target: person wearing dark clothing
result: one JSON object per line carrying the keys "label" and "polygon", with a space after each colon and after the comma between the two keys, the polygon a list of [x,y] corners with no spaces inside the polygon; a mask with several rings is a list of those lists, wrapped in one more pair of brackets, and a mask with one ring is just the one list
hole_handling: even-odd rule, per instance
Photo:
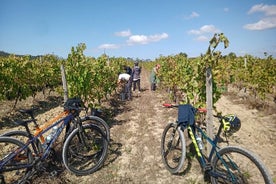
{"label": "person wearing dark clothing", "polygon": [[132,69],[128,66],[124,66],[124,69],[126,73],[132,76]]}
{"label": "person wearing dark clothing", "polygon": [[140,82],[141,67],[138,66],[138,62],[135,62],[134,68],[132,69],[133,83],[133,91],[137,90],[136,89],[136,84],[139,92],[141,91]]}

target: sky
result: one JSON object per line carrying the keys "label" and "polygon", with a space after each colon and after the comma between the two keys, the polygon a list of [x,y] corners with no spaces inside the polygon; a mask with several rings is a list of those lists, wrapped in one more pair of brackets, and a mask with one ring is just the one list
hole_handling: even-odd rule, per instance
{"label": "sky", "polygon": [[276,58],[276,0],[245,0],[239,1],[229,0],[108,0],[0,0],[0,51],[23,55],[38,55],[53,54],[66,59],[72,47],[77,47],[81,42],[86,44],[85,56],[98,57],[105,53],[111,57],[129,57],[135,59],[149,59],[153,60],[160,57],[185,53],[190,57],[196,57],[206,53],[210,40],[215,33],[224,33],[230,42],[229,47],[225,50],[222,44],[216,49],[222,51],[223,56],[233,52],[238,56],[250,55],[263,58],[264,52]]}

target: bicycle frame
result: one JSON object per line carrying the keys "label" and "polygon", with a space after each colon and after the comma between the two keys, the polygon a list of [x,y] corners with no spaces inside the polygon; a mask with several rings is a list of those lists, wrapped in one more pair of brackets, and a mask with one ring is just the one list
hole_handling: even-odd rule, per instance
{"label": "bicycle frame", "polygon": [[[207,140],[210,145],[211,143],[212,148],[208,156],[207,155],[203,155],[201,150],[200,150],[197,142],[195,138],[195,132],[191,126],[189,125],[188,124],[187,128],[190,136],[194,145],[196,152],[197,155],[199,159],[201,167],[206,171],[208,170],[209,171],[209,175],[216,178],[222,178],[227,180],[228,178],[224,175],[220,173],[214,172],[211,167],[208,167],[208,163],[211,163],[212,158],[214,154],[221,160],[224,166],[231,175],[233,180],[234,178],[234,177],[228,166],[219,154],[218,151],[220,149],[217,145],[219,139],[219,135],[220,135],[222,130],[222,126],[221,124],[218,130],[218,131],[213,140],[209,137],[206,134],[201,128],[195,125],[195,130],[199,132],[203,137],[203,138]],[[234,166],[235,166],[234,162],[233,165]]]}
{"label": "bicycle frame", "polygon": [[[35,133],[34,131],[34,136],[36,136],[42,132],[44,130],[55,122],[63,117],[68,115],[69,113],[69,111],[64,111],[52,119],[48,121],[40,127],[38,126],[35,122],[35,125],[37,125],[36,128]],[[45,139],[43,135],[40,136],[40,140],[43,144],[45,141]],[[34,121],[36,121],[35,118]]]}
{"label": "bicycle frame", "polygon": [[[6,163],[13,159],[21,152],[30,148],[27,147],[31,144],[36,153],[35,154],[39,161],[44,160],[46,159],[50,152],[50,149],[54,143],[60,135],[65,127],[74,119],[74,115],[70,113],[69,114],[53,123],[50,125],[49,126],[50,122],[45,125],[44,129],[43,129],[26,142],[22,147],[14,151],[5,158],[3,160],[0,164],[0,172],[4,172],[13,170],[17,169],[28,168],[32,167],[35,163],[17,165],[15,169],[11,168],[4,170],[2,168]],[[46,148],[43,152],[42,155],[38,154],[37,153],[36,145],[35,147],[34,144],[35,140],[39,139],[43,134],[47,132],[55,126],[58,126],[59,124],[59,126],[51,141],[49,143]]]}

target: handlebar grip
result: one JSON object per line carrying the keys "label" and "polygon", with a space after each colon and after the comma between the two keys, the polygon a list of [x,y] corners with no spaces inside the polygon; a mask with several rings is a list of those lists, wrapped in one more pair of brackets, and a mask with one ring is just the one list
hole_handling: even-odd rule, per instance
{"label": "handlebar grip", "polygon": [[197,108],[198,112],[202,113],[206,113],[207,111],[207,109],[205,108],[198,108],[198,110]]}
{"label": "handlebar grip", "polygon": [[171,107],[172,105],[173,104],[165,103],[162,105],[165,107]]}
{"label": "handlebar grip", "polygon": [[164,103],[163,106],[169,108],[178,107],[180,105],[176,105],[168,103]]}

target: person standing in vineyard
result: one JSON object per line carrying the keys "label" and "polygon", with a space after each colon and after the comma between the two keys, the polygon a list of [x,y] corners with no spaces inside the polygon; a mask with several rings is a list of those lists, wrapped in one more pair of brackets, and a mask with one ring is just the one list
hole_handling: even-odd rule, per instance
{"label": "person standing in vineyard", "polygon": [[118,78],[118,82],[117,83],[123,88],[122,91],[123,91],[122,93],[124,97],[121,98],[124,100],[126,95],[127,97],[128,98],[126,99],[131,100],[132,96],[131,94],[132,82],[132,72],[130,67],[126,66],[124,68],[125,72],[120,74],[119,74]]}
{"label": "person standing in vineyard", "polygon": [[138,92],[141,92],[140,81],[141,67],[138,66],[138,62],[135,62],[134,67],[132,71],[133,79],[133,91],[137,90],[136,89],[136,84],[138,88]]}
{"label": "person standing in vineyard", "polygon": [[151,90],[151,91],[155,91],[156,90],[156,86],[158,79],[157,77],[158,73],[159,70],[161,66],[159,65],[161,64],[156,64],[156,65],[152,70],[150,76]]}

